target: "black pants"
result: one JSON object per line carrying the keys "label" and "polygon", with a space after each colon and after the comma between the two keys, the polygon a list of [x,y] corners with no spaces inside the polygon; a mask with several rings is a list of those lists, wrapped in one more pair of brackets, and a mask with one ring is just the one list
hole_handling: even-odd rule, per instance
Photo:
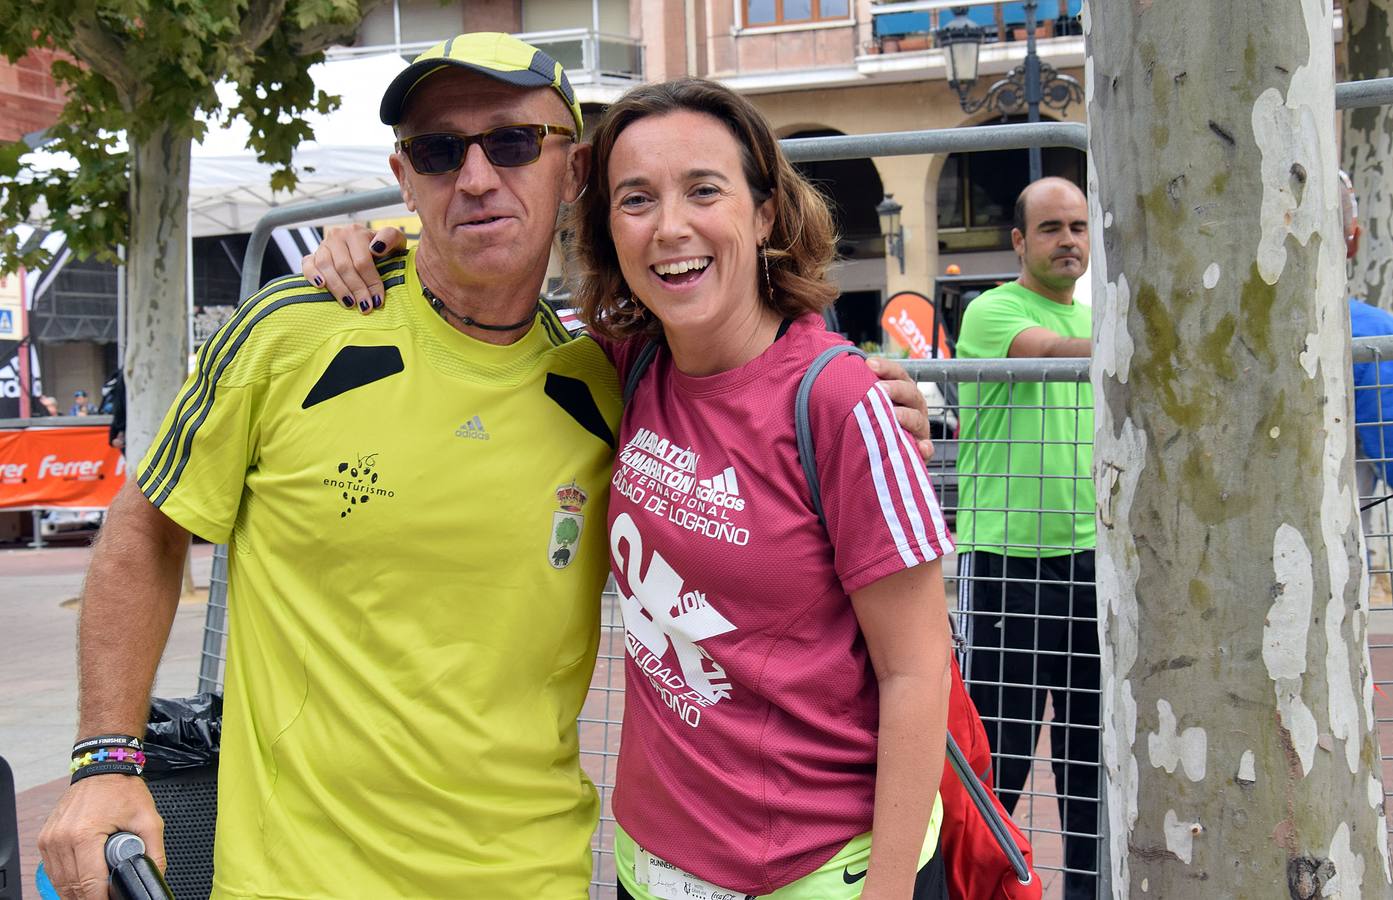
{"label": "black pants", "polygon": [[967,649],[962,668],[971,696],[983,720],[993,752],[996,791],[1008,811],[1014,810],[1032,766],[1047,697],[1054,706],[1051,741],[1060,819],[1064,830],[1065,900],[1095,900],[1098,864],[1100,672],[1093,550],[1057,557],[1008,557],[974,550],[960,556],[959,609],[964,612]]}
{"label": "black pants", "polygon": [[[948,900],[949,896],[947,889],[944,865],[941,854],[936,852],[919,872],[916,878],[912,900]],[[617,900],[633,900],[633,896],[626,891],[622,884],[617,884],[618,891]]]}

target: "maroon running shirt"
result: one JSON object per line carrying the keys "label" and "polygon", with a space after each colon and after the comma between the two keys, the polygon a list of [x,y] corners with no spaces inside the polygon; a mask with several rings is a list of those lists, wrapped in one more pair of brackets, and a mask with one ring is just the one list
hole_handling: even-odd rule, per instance
{"label": "maroon running shirt", "polygon": [[[812,395],[811,418],[828,528],[818,522],[796,453],[794,391],[810,363],[824,348],[841,342],[812,314],[801,317],[759,357],[735,370],[701,378],[681,374],[663,349],[645,374],[624,413],[609,506],[610,551],[626,629],[626,703],[613,812],[638,845],[714,884],[748,893],[766,894],[815,870],[852,838],[871,830],[878,716],[877,684],[848,595],[883,577],[951,552],[951,540],[916,448],[895,422],[890,401],[861,358],[838,356],[821,374]],[[643,341],[609,347],[623,381]]]}

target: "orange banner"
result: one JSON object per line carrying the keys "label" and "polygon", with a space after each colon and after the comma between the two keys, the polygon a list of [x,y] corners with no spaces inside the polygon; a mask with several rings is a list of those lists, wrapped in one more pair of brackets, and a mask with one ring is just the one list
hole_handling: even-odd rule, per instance
{"label": "orange banner", "polygon": [[[881,324],[892,340],[906,349],[911,359],[942,358],[951,358],[944,329],[941,323],[936,321],[934,306],[928,298],[916,292],[906,291],[898,293],[891,298],[882,312]],[[937,353],[933,352],[935,338],[937,345]]]}
{"label": "orange banner", "polygon": [[53,508],[106,508],[125,481],[125,460],[120,451],[108,445],[108,427],[35,428],[0,432],[0,509]]}

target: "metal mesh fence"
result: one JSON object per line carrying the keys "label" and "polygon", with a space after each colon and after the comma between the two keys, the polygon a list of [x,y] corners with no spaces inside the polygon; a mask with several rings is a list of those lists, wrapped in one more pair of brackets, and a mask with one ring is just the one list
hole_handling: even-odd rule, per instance
{"label": "metal mesh fence", "polygon": [[959,546],[958,560],[943,567],[960,646],[960,664],[994,752],[993,776],[998,795],[1030,839],[1046,897],[1098,897],[1100,806],[1099,656],[1094,578],[1094,507],[1092,479],[1093,401],[1086,360],[1012,360],[921,361],[910,365],[929,402],[936,451],[928,469]]}

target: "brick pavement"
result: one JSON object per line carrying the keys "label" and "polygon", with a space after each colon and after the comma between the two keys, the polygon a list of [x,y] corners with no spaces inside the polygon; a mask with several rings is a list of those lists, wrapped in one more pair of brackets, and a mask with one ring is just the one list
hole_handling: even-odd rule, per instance
{"label": "brick pavement", "polygon": [[[76,608],[69,601],[78,596],[90,552],[84,540],[67,539],[40,550],[18,547],[0,548],[0,750],[15,772],[22,885],[25,897],[36,896],[33,877],[38,864],[37,834],[66,786],[67,753],[76,731],[75,642]],[[156,694],[181,697],[195,690],[205,603],[181,603],[156,680]],[[212,547],[200,544],[193,548],[195,584],[206,590]]]}

